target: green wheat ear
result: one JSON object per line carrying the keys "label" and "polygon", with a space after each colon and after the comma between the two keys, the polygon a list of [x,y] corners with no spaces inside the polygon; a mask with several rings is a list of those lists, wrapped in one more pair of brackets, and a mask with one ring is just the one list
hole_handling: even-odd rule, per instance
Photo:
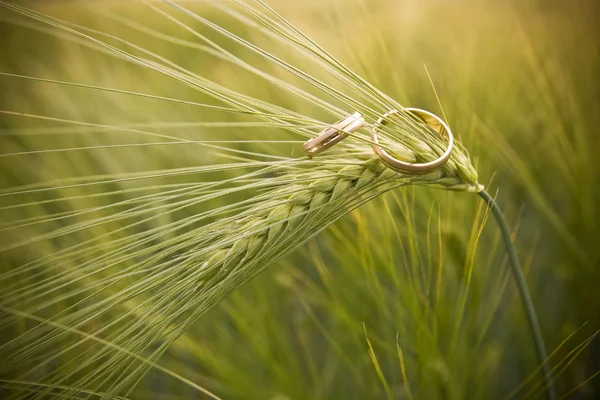
{"label": "green wheat ear", "polygon": [[[65,212],[67,216],[80,218],[90,212],[101,215],[63,225],[64,214],[48,217],[47,222],[56,223],[54,231],[17,239],[0,249],[8,253],[38,246],[33,259],[0,275],[2,326],[12,327],[18,333],[0,347],[0,372],[15,382],[32,382],[11,389],[12,398],[28,398],[33,393],[42,397],[59,391],[65,397],[85,390],[103,397],[126,396],[154,362],[191,324],[235,290],[356,207],[389,190],[411,184],[482,193],[476,171],[466,150],[458,144],[443,169],[424,175],[412,176],[391,171],[374,158],[367,133],[359,132],[327,154],[317,158],[275,156],[269,152],[242,150],[233,144],[193,141],[143,130],[8,111],[3,114],[36,120],[58,122],[81,130],[112,129],[176,143],[196,144],[220,164],[135,176],[112,174],[67,180],[49,179],[42,183],[9,188],[0,193],[10,204],[5,209],[34,207],[44,203],[63,202],[74,209]],[[353,72],[260,1],[263,9],[256,9],[241,1],[234,2],[251,17],[232,16],[293,48],[344,85],[353,96],[254,45],[177,4],[167,1],[173,12],[183,13],[217,34],[276,65],[335,102],[330,104],[305,89],[258,70],[151,2],[148,7],[193,34],[202,44],[195,48],[261,77],[276,87],[302,99],[329,116],[339,116],[350,110],[357,110],[365,116],[370,126],[382,113],[401,106]],[[329,123],[237,92],[191,72],[133,43],[5,2],[0,3],[7,8],[114,57],[155,72],[224,105],[185,102],[191,106],[257,118],[265,127],[283,129],[305,140]],[[435,159],[443,147],[441,140],[424,126],[414,125],[388,134],[385,146],[393,146],[396,154],[407,161]],[[86,188],[117,185],[113,193],[126,194],[126,200],[88,210],[78,210],[75,203],[89,194]],[[156,178],[167,178],[172,175],[194,174],[202,180],[173,187],[166,185],[126,188],[118,185]],[[8,77],[143,97],[150,95],[21,75],[2,74]],[[164,224],[146,225],[160,217],[193,208],[199,212]],[[22,327],[24,316],[38,321],[41,314],[45,323]],[[45,252],[45,246],[64,239],[61,250]],[[211,207],[211,202],[225,198],[239,199],[223,206]],[[209,178],[216,171],[233,175],[224,179]],[[36,222],[35,217],[14,224],[20,228]],[[8,154],[17,157],[39,153],[34,150]],[[136,191],[150,188],[159,192],[136,196]],[[92,146],[60,149],[72,151],[91,150]],[[62,191],[78,191],[60,199]],[[57,198],[45,199],[47,193],[56,193]],[[537,347],[545,360],[543,345]]]}
{"label": "green wheat ear", "polygon": [[[118,252],[100,255],[30,289],[12,286],[13,292],[6,293],[2,306],[4,310],[25,309],[30,314],[37,314],[52,306],[56,301],[52,296],[61,286],[82,283],[92,274],[96,280],[90,287],[119,278],[124,288],[105,299],[76,311],[72,306],[52,319],[61,325],[79,329],[90,323],[90,318],[102,320],[104,325],[96,334],[105,333],[108,340],[120,349],[95,346],[79,354],[72,354],[73,349],[86,345],[87,338],[72,337],[70,346],[56,347],[57,342],[67,340],[62,329],[48,325],[42,325],[2,346],[2,371],[19,370],[28,371],[21,380],[43,371],[46,363],[68,357],[75,361],[57,369],[42,382],[60,385],[65,376],[81,373],[94,360],[112,368],[97,367],[90,376],[75,384],[118,395],[152,365],[122,354],[122,348],[134,354],[143,354],[156,346],[164,350],[190,324],[246,282],[354,208],[390,189],[409,184],[444,186],[455,191],[471,187],[456,178],[452,179],[439,171],[426,175],[412,176],[395,173],[373,158],[369,146],[359,146],[341,158],[324,157],[318,163],[310,161],[308,167],[301,168],[304,161],[289,162],[277,167],[270,166],[268,172],[276,177],[255,176],[262,187],[272,188],[248,200],[245,209],[233,216],[222,218],[173,239],[148,248],[132,249],[126,258]],[[13,282],[23,280],[22,274],[41,273],[49,268],[56,270],[55,261],[50,258],[21,270],[17,269],[2,277]],[[109,377],[118,372],[133,371],[117,385],[110,383]],[[99,266],[118,262],[123,268],[119,271],[104,272]],[[3,317],[3,324],[17,323],[21,314],[12,316]],[[132,263],[132,258],[152,255],[140,262]],[[45,354],[45,360],[40,363],[34,354]],[[76,290],[63,296],[76,298]],[[73,248],[69,253],[74,255],[81,249]],[[152,360],[161,353],[153,353]]]}

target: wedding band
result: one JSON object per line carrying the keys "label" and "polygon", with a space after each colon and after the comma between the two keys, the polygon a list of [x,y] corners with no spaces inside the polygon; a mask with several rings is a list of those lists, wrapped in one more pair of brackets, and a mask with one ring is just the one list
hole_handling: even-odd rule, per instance
{"label": "wedding band", "polygon": [[416,108],[404,108],[403,110],[413,114],[434,130],[439,133],[441,137],[446,139],[448,145],[446,151],[437,159],[430,162],[422,163],[409,163],[401,161],[395,158],[379,146],[377,132],[380,127],[388,124],[390,117],[402,117],[401,113],[397,110],[391,110],[378,119],[373,128],[371,138],[373,143],[372,147],[378,158],[388,167],[398,172],[413,174],[424,174],[435,170],[441,167],[446,163],[450,156],[454,145],[454,139],[450,128],[443,120],[436,115],[428,111]]}
{"label": "wedding band", "polygon": [[304,151],[309,157],[313,157],[333,146],[345,138],[350,134],[361,128],[365,125],[365,121],[359,112],[355,112],[320,132],[318,136],[305,142],[303,146]]}

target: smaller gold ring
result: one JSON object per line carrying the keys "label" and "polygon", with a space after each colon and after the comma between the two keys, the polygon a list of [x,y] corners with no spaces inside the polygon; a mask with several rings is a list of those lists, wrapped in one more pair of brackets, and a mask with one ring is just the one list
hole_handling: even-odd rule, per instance
{"label": "smaller gold ring", "polygon": [[430,127],[440,134],[442,138],[446,137],[448,145],[446,151],[438,159],[425,163],[409,163],[401,161],[395,158],[379,146],[377,132],[380,127],[388,124],[388,118],[395,116],[402,116],[398,110],[391,110],[378,119],[373,128],[371,138],[373,143],[372,147],[378,158],[388,167],[398,172],[413,174],[424,174],[440,168],[448,161],[452,152],[454,144],[454,139],[450,128],[443,120],[436,115],[428,111],[416,108],[404,108],[403,110],[415,115]]}
{"label": "smaller gold ring", "polygon": [[305,142],[303,146],[304,151],[309,157],[313,157],[333,146],[345,138],[350,134],[361,128],[365,125],[365,120],[358,111],[352,114],[335,123],[331,126],[321,131],[318,136]]}

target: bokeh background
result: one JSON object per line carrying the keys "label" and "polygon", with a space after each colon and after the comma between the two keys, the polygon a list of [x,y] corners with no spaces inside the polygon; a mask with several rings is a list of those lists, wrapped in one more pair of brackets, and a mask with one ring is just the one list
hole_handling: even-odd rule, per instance
{"label": "bokeh background", "polygon": [[[535,369],[539,366],[520,300],[510,273],[495,221],[487,221],[483,202],[472,193],[455,193],[416,187],[390,192],[351,213],[213,309],[171,346],[159,363],[226,399],[403,399],[544,398]],[[477,164],[480,180],[497,199],[509,219],[549,350],[558,349],[552,359],[558,395],[578,400],[600,397],[599,378],[586,381],[600,370],[600,345],[592,337],[600,327],[600,139],[598,135],[600,103],[599,3],[593,0],[559,1],[403,1],[347,0],[304,1],[269,0],[269,4],[341,61],[401,104],[443,113]],[[195,126],[196,121],[239,122],[243,118],[178,104],[35,81],[0,75],[0,152],[4,154],[50,149],[135,143],[145,140],[132,132],[94,130],[64,123],[65,119],[105,125],[138,127],[193,140],[213,138],[299,139],[282,130]],[[0,7],[0,72],[136,91],[203,103],[213,100],[156,72],[119,60],[44,24]],[[186,69],[232,89],[317,118],[320,112],[226,63],[190,47],[162,40],[156,32],[195,42],[195,37],[144,5],[134,1],[37,1],[17,3],[59,18],[128,40],[167,58]],[[57,179],[191,167],[212,162],[209,154],[191,146],[142,146],[0,157],[0,189],[7,194],[12,188]],[[0,197],[2,224],[106,204],[100,198],[86,197],[56,205],[42,203],[54,194],[37,193]],[[108,226],[7,251],[0,254],[3,271],[118,227],[117,221]],[[131,394],[132,399],[202,398],[200,393],[159,371],[151,370]],[[240,24],[209,2],[182,2],[186,7],[266,49],[274,47],[273,41]],[[0,232],[2,246],[64,227],[59,219]],[[241,149],[287,155],[299,153],[300,147],[245,143]],[[248,56],[263,71],[292,80],[270,62]],[[152,224],[168,223],[187,216],[190,210],[159,216]],[[88,186],[72,187],[69,196],[90,194]],[[164,177],[157,184],[184,182],[191,177]],[[20,202],[40,202],[20,212],[9,207]],[[113,189],[136,187],[136,182],[115,183]],[[514,397],[509,395],[530,376],[534,376]],[[202,33],[206,29],[188,18],[185,22]],[[54,120],[27,117],[23,114],[49,117]]]}

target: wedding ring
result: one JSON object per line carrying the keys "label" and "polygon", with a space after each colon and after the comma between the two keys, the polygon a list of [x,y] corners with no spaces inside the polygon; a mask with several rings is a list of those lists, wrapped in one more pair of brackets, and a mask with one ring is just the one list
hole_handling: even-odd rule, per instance
{"label": "wedding ring", "polygon": [[385,150],[380,147],[377,135],[378,130],[383,126],[387,125],[392,118],[403,118],[402,114],[397,110],[391,110],[378,119],[373,128],[371,138],[373,143],[372,147],[378,158],[387,166],[395,171],[407,174],[424,174],[435,170],[441,167],[446,163],[450,156],[454,145],[454,139],[450,128],[443,120],[436,115],[428,111],[416,108],[404,108],[403,110],[412,114],[441,135],[447,142],[447,148],[443,154],[435,160],[424,163],[409,163],[401,161],[393,157]]}
{"label": "wedding ring", "polygon": [[303,146],[304,151],[309,157],[313,157],[333,146],[345,138],[350,134],[361,128],[365,125],[365,121],[359,112],[355,112],[320,132],[318,136],[305,142]]}

